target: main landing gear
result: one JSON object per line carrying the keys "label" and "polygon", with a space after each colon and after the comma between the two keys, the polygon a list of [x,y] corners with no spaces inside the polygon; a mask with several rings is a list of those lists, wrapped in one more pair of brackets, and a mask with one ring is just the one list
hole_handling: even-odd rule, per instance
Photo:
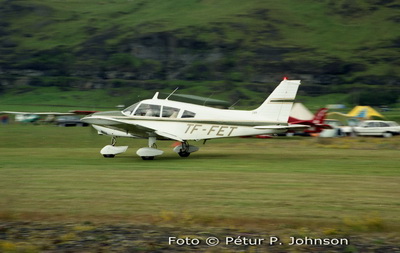
{"label": "main landing gear", "polygon": [[181,157],[188,157],[190,154],[199,150],[199,148],[195,146],[191,145],[186,141],[183,141],[182,143],[174,148],[174,152],[179,153],[177,154]]}
{"label": "main landing gear", "polygon": [[113,136],[111,141],[111,145],[107,145],[99,152],[106,158],[111,158],[115,157],[115,155],[126,152],[128,146],[115,146],[116,142],[116,138],[117,137]]}
{"label": "main landing gear", "polygon": [[[154,160],[155,157],[163,154],[164,151],[157,149],[156,141],[156,137],[148,137],[148,147],[144,147],[137,150],[136,154],[144,160]],[[116,142],[116,138],[114,135],[111,140],[111,144],[104,147],[100,152],[105,158],[111,158],[115,157],[115,155],[126,152],[128,146],[115,146]],[[174,150],[180,157],[188,157],[192,153],[198,151],[199,149],[198,147],[191,145],[186,141],[182,141],[181,144],[175,147]]]}
{"label": "main landing gear", "polygon": [[[161,150],[157,149],[156,141],[156,137],[149,137],[149,141],[148,145],[149,147],[142,148],[137,151],[137,155],[141,157],[144,160],[152,160],[156,157],[154,156],[162,155],[164,152]],[[181,144],[174,148],[174,152],[178,153],[179,156],[184,157],[188,157],[190,154],[199,150],[199,148],[195,146],[189,145],[188,141],[183,141]]]}
{"label": "main landing gear", "polygon": [[164,152],[161,150],[157,149],[156,141],[156,137],[149,137],[148,142],[148,147],[141,148],[135,153],[139,156],[144,160],[153,160],[155,156],[162,155]]}

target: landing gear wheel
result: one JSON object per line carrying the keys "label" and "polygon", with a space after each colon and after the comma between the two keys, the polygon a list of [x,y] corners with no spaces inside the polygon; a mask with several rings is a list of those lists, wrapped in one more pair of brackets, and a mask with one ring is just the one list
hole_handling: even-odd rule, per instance
{"label": "landing gear wheel", "polygon": [[142,156],[141,158],[144,160],[154,160],[154,156]]}
{"label": "landing gear wheel", "polygon": [[182,151],[184,152],[180,152],[178,153],[180,157],[187,157],[191,154],[188,152]]}
{"label": "landing gear wheel", "polygon": [[198,151],[199,149],[198,147],[191,145],[186,141],[182,141],[180,145],[175,146],[174,150],[173,151],[179,155],[181,157],[189,157],[191,153]]}
{"label": "landing gear wheel", "polygon": [[116,156],[113,154],[104,154],[103,157],[108,158],[113,158]]}

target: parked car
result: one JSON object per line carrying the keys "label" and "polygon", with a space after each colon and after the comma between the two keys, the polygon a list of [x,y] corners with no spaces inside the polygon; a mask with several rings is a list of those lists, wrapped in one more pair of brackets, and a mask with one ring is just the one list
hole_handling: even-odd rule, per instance
{"label": "parked car", "polygon": [[65,126],[63,127],[70,126],[87,126],[90,124],[80,121],[80,118],[76,116],[60,116],[58,117],[57,117],[55,122],[57,126]]}
{"label": "parked car", "polygon": [[358,126],[354,126],[344,127],[342,128],[342,132],[348,135],[354,134],[358,136],[374,136],[391,137],[394,135],[399,135],[400,133],[400,125],[393,121],[368,120],[368,121],[361,122]]}

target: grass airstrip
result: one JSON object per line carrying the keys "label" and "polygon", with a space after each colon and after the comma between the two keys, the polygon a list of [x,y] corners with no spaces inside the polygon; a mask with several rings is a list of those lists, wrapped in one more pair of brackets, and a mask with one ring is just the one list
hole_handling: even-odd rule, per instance
{"label": "grass airstrip", "polygon": [[334,139],[300,138],[245,139],[239,138],[192,143],[201,147],[200,151],[187,158],[181,158],[172,151],[172,141],[158,141],[158,148],[165,150],[165,154],[153,161],[142,161],[135,153],[138,148],[146,145],[147,140],[119,139],[117,145],[130,145],[127,152],[114,158],[103,158],[98,151],[111,140],[107,137],[99,136],[90,128],[73,127],[65,128],[48,125],[10,125],[0,125],[0,190],[0,220],[101,221],[122,221],[140,223],[163,221],[196,225],[257,227],[271,225],[339,228],[347,226],[356,231],[399,231],[400,187],[400,138],[340,138]]}

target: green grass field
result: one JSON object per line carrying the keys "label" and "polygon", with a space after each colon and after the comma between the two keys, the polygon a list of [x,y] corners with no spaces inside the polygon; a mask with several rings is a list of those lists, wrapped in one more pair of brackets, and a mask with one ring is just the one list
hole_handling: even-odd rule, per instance
{"label": "green grass field", "polygon": [[146,140],[119,139],[118,145],[131,145],[127,152],[112,159],[104,159],[98,151],[109,142],[109,138],[97,135],[91,128],[67,128],[39,125],[14,125],[0,126],[0,172],[0,219],[5,220],[96,221],[108,222],[117,220],[138,223],[161,221],[176,223],[183,221],[193,225],[257,227],[273,225],[294,227],[303,226],[315,229],[349,227],[354,230],[367,232],[398,231],[400,199],[399,179],[400,145],[398,136],[390,139],[376,138],[362,138],[320,139],[314,138],[234,139],[210,141],[205,145],[197,143],[202,149],[188,158],[181,158],[172,152],[172,142],[159,142],[159,148],[166,150],[165,154],[153,161],[142,161],[135,153],[138,148],[146,145]]}

